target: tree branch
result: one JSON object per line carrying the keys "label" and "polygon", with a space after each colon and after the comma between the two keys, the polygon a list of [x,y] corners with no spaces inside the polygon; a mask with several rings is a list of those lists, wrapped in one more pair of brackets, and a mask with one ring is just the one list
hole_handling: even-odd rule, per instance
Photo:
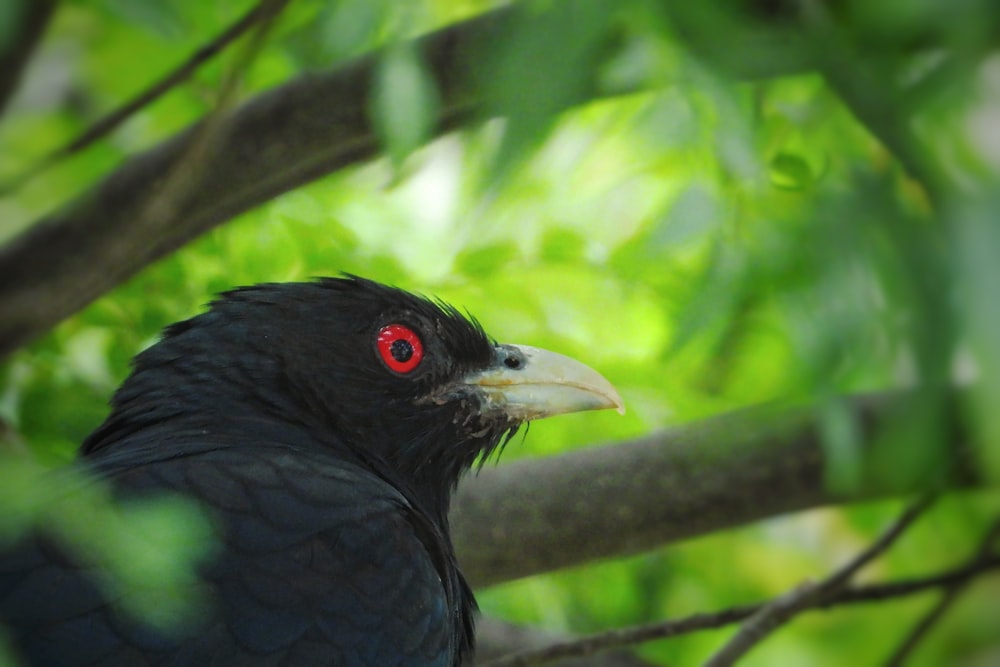
{"label": "tree branch", "polygon": [[[479,617],[476,622],[476,648],[473,664],[478,665],[499,659],[514,652],[543,649],[554,645],[579,641],[580,637],[568,637],[528,626],[518,625],[490,617]],[[580,654],[559,660],[559,667],[655,667],[650,663],[625,650],[610,650],[598,656],[590,654]]]}
{"label": "tree branch", "polygon": [[[960,579],[947,585],[941,597],[926,615],[922,617],[892,655],[886,662],[886,667],[899,667],[905,664],[909,657],[923,638],[934,624],[942,618],[949,608],[953,605],[968,586],[970,579]],[[970,564],[988,561],[992,556],[995,543],[1000,539],[1000,519],[998,519],[987,532]]]}
{"label": "tree branch", "polygon": [[[161,184],[142,205],[136,216],[137,226],[153,232],[168,231],[175,217],[189,202],[199,183],[205,175],[204,170],[217,152],[225,137],[224,121],[234,98],[241,78],[266,41],[267,36],[288,0],[266,0],[248,41],[229,70],[223,76],[216,105],[212,111],[194,130],[191,138],[176,161],[160,179]],[[127,260],[127,254],[108,257],[110,266],[116,266]],[[135,250],[123,245],[116,248],[122,252],[128,253]]]}
{"label": "tree branch", "polygon": [[799,614],[828,600],[845,587],[861,568],[886,551],[933,502],[932,498],[925,498],[907,508],[897,520],[867,548],[819,583],[806,582],[775,598],[755,611],[744,623],[736,634],[717,652],[706,661],[705,667],[729,667],[773,632]]}
{"label": "tree branch", "polygon": [[10,42],[0,56],[0,115],[2,115],[18,87],[21,77],[53,14],[57,3],[53,0],[31,0],[20,3],[20,10],[14,8],[14,12],[22,12],[19,26],[6,28],[11,32]]}
{"label": "tree branch", "polygon": [[[0,250],[0,358],[39,335],[152,262],[235,215],[326,174],[374,157],[380,149],[368,115],[370,84],[378,53],[327,72],[308,75],[256,96],[219,123],[219,144],[201,168],[202,175],[184,206],[164,217],[163,224],[152,228],[136,215],[163,188],[163,178],[179,161],[198,132],[197,125],[126,161],[91,190],[40,220]],[[472,70],[505,35],[505,28],[521,8],[514,4],[446,28],[418,40],[418,46],[440,93],[442,111],[436,131],[439,135],[473,121],[484,107],[484,92],[476,87]],[[780,39],[748,41],[747,49],[769,54],[769,58],[747,58],[744,73],[749,78],[788,73],[806,65],[791,58]],[[607,35],[608,50],[613,51],[618,35]],[[602,94],[595,79],[590,85],[592,97]],[[729,41],[726,48],[738,51],[742,47]]]}
{"label": "tree branch", "polygon": [[260,0],[256,5],[221,33],[200,48],[181,64],[131,99],[98,120],[78,136],[65,145],[55,150],[0,189],[0,193],[13,191],[58,161],[81,151],[109,134],[140,110],[151,104],[173,88],[187,80],[197,69],[254,26],[264,21],[269,21],[281,11],[289,0]]}
{"label": "tree branch", "polygon": [[[615,445],[587,448],[548,458],[519,461],[484,470],[460,484],[451,515],[452,534],[464,572],[474,586],[483,586],[602,559],[635,554],[676,541],[814,507],[923,491],[919,488],[897,488],[875,479],[851,492],[836,493],[826,489],[820,414],[815,409],[757,406]],[[878,435],[910,406],[908,393],[858,396],[846,399],[869,456],[877,451]],[[976,479],[965,450],[967,435],[955,398],[947,408],[952,460],[941,462],[941,470],[951,469],[952,484],[967,484]]]}
{"label": "tree branch", "polygon": [[[696,614],[679,619],[608,631],[570,640],[538,649],[531,649],[485,663],[480,667],[527,667],[629,646],[644,642],[672,637],[699,631],[719,628],[748,619],[766,606],[770,602],[730,607],[716,612]],[[910,596],[942,587],[968,583],[980,576],[1000,570],[1000,554],[993,554],[975,559],[959,567],[923,577],[861,586],[844,588],[830,598],[811,608],[827,610],[848,605],[878,602]]]}
{"label": "tree branch", "polygon": [[[5,312],[0,325],[0,358],[6,355],[137,272],[202,233],[241,212],[325,174],[374,156],[379,148],[367,114],[369,85],[376,59],[370,56],[333,71],[301,78],[257,96],[218,123],[216,148],[205,158],[200,179],[183,206],[166,214],[161,225],[147,225],[138,214],[162,190],[164,177],[181,160],[199,133],[199,124],[130,159],[89,192],[41,220],[0,250],[0,311]],[[426,60],[433,65],[443,101],[442,131],[456,126],[470,117],[472,106],[459,74],[473,49],[503,16],[494,13],[431,35],[421,43]]]}

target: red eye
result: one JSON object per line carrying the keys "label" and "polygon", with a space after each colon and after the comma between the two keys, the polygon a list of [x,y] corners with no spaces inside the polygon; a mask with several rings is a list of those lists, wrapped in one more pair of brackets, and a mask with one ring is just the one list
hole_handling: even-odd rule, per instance
{"label": "red eye", "polygon": [[399,324],[390,324],[380,330],[377,340],[377,348],[382,359],[390,369],[399,373],[408,373],[414,370],[420,363],[423,357],[423,345],[418,335],[407,326]]}

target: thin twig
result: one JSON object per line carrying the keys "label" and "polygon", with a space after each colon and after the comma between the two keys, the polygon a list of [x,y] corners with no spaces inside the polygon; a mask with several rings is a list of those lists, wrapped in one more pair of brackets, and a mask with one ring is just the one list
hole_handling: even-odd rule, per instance
{"label": "thin twig", "polygon": [[[962,579],[951,584],[945,588],[942,595],[935,605],[924,615],[912,629],[886,662],[886,667],[899,667],[903,665],[934,624],[939,621],[965,590],[970,580]],[[987,532],[981,541],[972,562],[987,560],[991,557],[995,543],[1000,536],[1000,519],[997,519]]]}
{"label": "thin twig", "polygon": [[[287,5],[290,0],[263,0],[259,6],[260,20],[246,45],[222,79],[215,108],[200,124],[191,142],[170,169],[161,188],[152,195],[142,209],[140,214],[150,228],[168,228],[178,212],[184,207],[209,161],[209,157],[219,144],[224,120],[236,97],[239,82],[244,72],[259,52],[282,9]],[[123,250],[129,253],[143,250],[122,246]]]}
{"label": "thin twig", "polygon": [[[719,628],[748,619],[771,603],[759,603],[731,607],[716,612],[695,614],[681,619],[634,626],[566,640],[541,648],[518,652],[484,663],[479,667],[528,667],[564,659],[589,655],[599,652],[699,631]],[[991,554],[966,563],[959,567],[923,577],[845,588],[804,611],[827,610],[843,606],[878,602],[910,596],[947,586],[966,583],[981,575],[1000,569],[1000,554]]]}
{"label": "thin twig", "polygon": [[943,587],[970,581],[980,575],[995,569],[1000,569],[1000,554],[991,554],[981,560],[970,561],[957,568],[924,577],[846,588],[840,593],[816,607],[820,609],[827,609],[844,605],[877,602],[908,596]]}
{"label": "thin twig", "polygon": [[54,150],[6,184],[0,186],[0,193],[14,191],[59,161],[81,151],[110,133],[136,113],[146,107],[177,86],[189,79],[196,70],[253,27],[276,16],[290,0],[260,0],[254,7],[214,38],[197,49],[188,59],[128,101],[104,116],[68,143]]}
{"label": "thin twig", "polygon": [[745,619],[761,608],[763,604],[752,604],[732,607],[716,612],[694,614],[678,620],[651,623],[607,631],[554,643],[542,648],[522,651],[484,663],[481,667],[530,667],[568,658],[590,655],[615,648],[620,648],[657,639],[663,639],[707,629],[719,628]]}
{"label": "thin twig", "polygon": [[728,667],[774,631],[803,611],[820,603],[845,587],[858,570],[888,549],[923,512],[933,503],[933,497],[927,497],[909,506],[893,524],[868,547],[828,577],[818,583],[807,582],[776,598],[754,613],[731,639],[705,663],[705,667]]}

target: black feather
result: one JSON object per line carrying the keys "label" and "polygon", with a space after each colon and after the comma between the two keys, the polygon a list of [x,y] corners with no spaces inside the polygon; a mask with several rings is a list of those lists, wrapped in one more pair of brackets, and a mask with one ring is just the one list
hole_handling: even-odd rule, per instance
{"label": "black feather", "polygon": [[[105,478],[122,498],[171,490],[199,500],[216,524],[223,549],[202,572],[212,591],[211,604],[182,636],[164,636],[136,619],[123,619],[74,559],[36,536],[0,557],[0,620],[10,628],[14,645],[29,664],[62,665],[135,664],[204,665],[459,665],[472,649],[474,599],[458,569],[448,533],[447,512],[452,491],[462,472],[499,449],[517,432],[518,424],[495,414],[481,414],[474,398],[455,391],[456,379],[494,363],[495,345],[475,320],[450,306],[353,276],[302,283],[257,285],[225,292],[202,314],[166,328],[161,340],[135,358],[133,371],[113,397],[111,415],[82,444],[80,465]],[[411,374],[393,373],[379,358],[375,341],[380,328],[393,322],[412,328],[422,340],[425,358]]]}

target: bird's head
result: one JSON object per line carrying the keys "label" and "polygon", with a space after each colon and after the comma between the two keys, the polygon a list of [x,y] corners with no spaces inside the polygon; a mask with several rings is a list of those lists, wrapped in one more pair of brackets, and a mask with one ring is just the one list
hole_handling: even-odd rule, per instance
{"label": "bird's head", "polygon": [[[192,411],[204,411],[203,421],[279,420],[309,432],[317,441],[353,455],[416,489],[434,490],[428,502],[444,506],[457,479],[479,456],[486,456],[526,421],[570,412],[622,407],[621,399],[609,382],[592,369],[563,355],[525,346],[501,344],[490,339],[477,322],[449,306],[370,281],[350,276],[307,283],[265,284],[225,293],[207,313],[169,327],[162,341],[136,358],[135,371],[113,400],[115,412],[126,412],[135,401],[163,401],[165,410],[182,418]],[[85,447],[93,451],[101,446],[92,439]]]}

